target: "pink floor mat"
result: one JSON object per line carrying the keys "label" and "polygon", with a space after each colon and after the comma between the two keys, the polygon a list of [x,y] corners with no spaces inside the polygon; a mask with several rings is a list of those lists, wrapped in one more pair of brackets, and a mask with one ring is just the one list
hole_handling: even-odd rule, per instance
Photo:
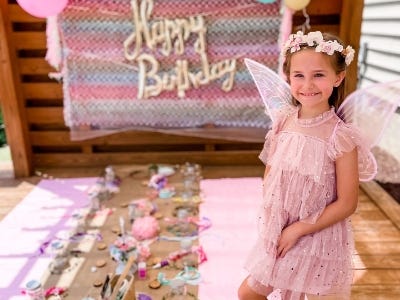
{"label": "pink floor mat", "polygon": [[201,216],[211,219],[212,223],[212,227],[201,234],[200,239],[200,243],[203,247],[208,257],[208,261],[200,265],[200,272],[203,277],[203,281],[199,288],[199,299],[204,300],[232,300],[237,299],[237,290],[240,284],[247,274],[243,268],[244,261],[252,245],[256,238],[256,213],[258,206],[261,202],[262,192],[262,178],[227,178],[223,179],[203,180],[201,183],[202,197],[205,202],[201,204],[200,211]]}
{"label": "pink floor mat", "polygon": [[97,178],[78,178],[72,179],[42,180],[0,223],[0,238],[1,242],[0,251],[0,299],[27,299],[21,293],[22,289],[29,280],[35,279],[40,281],[51,260],[50,255],[44,251],[46,245],[53,240],[67,235],[74,225],[71,221],[72,215],[88,204],[87,189],[94,184]]}

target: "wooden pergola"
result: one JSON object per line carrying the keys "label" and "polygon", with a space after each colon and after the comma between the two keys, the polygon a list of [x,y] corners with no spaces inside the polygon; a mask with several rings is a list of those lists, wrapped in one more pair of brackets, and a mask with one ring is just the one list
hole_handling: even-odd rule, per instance
{"label": "wooden pergola", "polygon": [[[15,1],[5,0],[0,3],[0,55],[1,59],[0,82],[0,91],[1,107],[4,117],[7,138],[13,162],[15,177],[24,177],[33,174],[34,170],[41,167],[76,167],[103,166],[109,164],[140,163],[149,163],[155,161],[173,163],[182,163],[189,160],[208,165],[228,165],[259,164],[257,157],[262,141],[252,143],[234,142],[221,140],[179,136],[172,136],[161,133],[130,131],[78,142],[70,140],[68,127],[65,126],[63,116],[63,99],[62,84],[48,78],[48,73],[53,71],[44,58],[46,53],[46,20],[33,17],[23,11]],[[311,23],[311,29],[331,32],[339,35],[343,41],[358,50],[363,6],[363,0],[344,0],[324,1],[312,0],[307,8]],[[357,81],[357,64],[355,63],[349,68],[347,94],[355,89]],[[294,29],[305,21],[301,12],[297,12],[292,20]]]}

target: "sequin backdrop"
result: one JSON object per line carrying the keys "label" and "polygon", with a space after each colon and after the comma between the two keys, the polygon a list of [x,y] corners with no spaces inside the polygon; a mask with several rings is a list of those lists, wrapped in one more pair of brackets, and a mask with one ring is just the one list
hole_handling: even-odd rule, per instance
{"label": "sequin backdrop", "polygon": [[[278,66],[279,51],[278,42],[282,24],[281,5],[280,0],[268,5],[252,0],[155,0],[150,22],[163,19],[186,18],[199,15],[204,16],[206,28],[207,56],[210,64],[229,58],[238,58],[233,88],[228,92],[221,90],[221,80],[216,80],[208,84],[187,90],[184,97],[179,98],[176,91],[165,91],[156,96],[145,99],[138,99],[138,67],[124,57],[123,43],[135,29],[132,14],[131,2],[127,0],[71,0],[66,8],[58,18],[58,30],[60,35],[64,100],[64,116],[66,125],[75,130],[85,127],[92,130],[107,129],[122,129],[137,126],[164,128],[198,127],[207,124],[235,127],[268,127],[269,119],[264,112],[264,107],[253,82],[243,63],[243,57],[253,58],[275,70]],[[166,73],[174,69],[177,58],[183,58],[189,62],[189,68],[195,70],[201,66],[201,60],[189,40],[185,45],[185,52],[179,57],[175,54],[164,56],[156,51],[151,51],[143,45],[142,50],[155,56],[160,63],[160,69]]]}

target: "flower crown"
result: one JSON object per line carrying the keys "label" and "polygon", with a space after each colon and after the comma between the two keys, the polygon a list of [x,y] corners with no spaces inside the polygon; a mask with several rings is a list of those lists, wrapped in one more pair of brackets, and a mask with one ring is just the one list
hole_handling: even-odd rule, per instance
{"label": "flower crown", "polygon": [[346,65],[348,66],[354,58],[355,51],[350,45],[345,48],[336,40],[331,40],[325,41],[321,32],[320,31],[310,32],[307,35],[300,31],[295,34],[291,34],[286,42],[283,47],[282,52],[283,56],[286,56],[289,49],[291,54],[300,50],[302,46],[315,47],[315,52],[322,52],[328,55],[333,55],[335,51],[339,52],[344,56]]}

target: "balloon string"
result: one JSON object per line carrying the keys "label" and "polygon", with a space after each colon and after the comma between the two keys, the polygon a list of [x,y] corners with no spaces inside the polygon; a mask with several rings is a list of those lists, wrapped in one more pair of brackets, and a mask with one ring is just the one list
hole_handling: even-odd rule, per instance
{"label": "balloon string", "polygon": [[302,10],[304,18],[305,16],[305,21],[302,25],[302,27],[301,25],[302,32],[306,32],[306,30],[308,30],[311,28],[310,23],[310,18],[306,10],[306,8],[303,8]]}

